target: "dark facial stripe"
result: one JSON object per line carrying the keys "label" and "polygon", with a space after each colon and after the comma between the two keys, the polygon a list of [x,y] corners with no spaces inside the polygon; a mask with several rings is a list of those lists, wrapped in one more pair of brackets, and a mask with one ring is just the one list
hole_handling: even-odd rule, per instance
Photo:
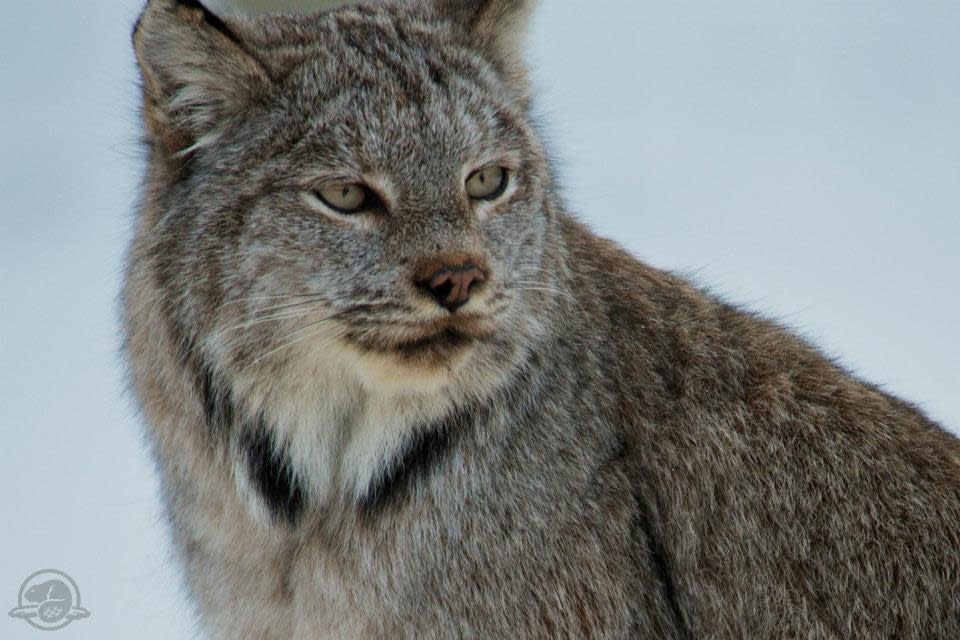
{"label": "dark facial stripe", "polygon": [[267,428],[262,425],[245,425],[240,436],[243,451],[251,480],[261,495],[275,519],[292,525],[296,523],[305,505],[305,492],[293,475],[286,451],[277,444]]}
{"label": "dark facial stripe", "polygon": [[416,483],[424,480],[433,472],[443,459],[449,455],[456,443],[456,432],[475,419],[469,410],[458,412],[431,426],[421,429],[419,433],[381,474],[371,482],[370,486],[358,505],[361,511],[372,515],[403,499],[411,490]]}
{"label": "dark facial stripe", "polygon": [[235,417],[235,409],[233,397],[229,385],[220,379],[212,365],[206,362],[193,340],[180,322],[175,320],[171,310],[167,308],[168,325],[172,340],[177,347],[177,355],[179,363],[193,378],[196,391],[209,432],[219,440],[225,438],[231,430]]}
{"label": "dark facial stripe", "polygon": [[202,406],[205,422],[216,443],[220,446],[228,446],[231,432],[238,431],[239,446],[252,483],[262,497],[272,515],[278,521],[294,525],[305,505],[305,492],[293,475],[287,454],[282,448],[277,446],[268,428],[262,423],[236,425],[237,415],[232,392],[229,385],[218,376],[212,365],[206,363],[178,324],[172,320],[171,330],[179,347],[180,364],[194,375],[198,399]]}
{"label": "dark facial stripe", "polygon": [[225,436],[230,430],[234,420],[234,405],[231,391],[217,376],[210,365],[205,364],[198,366],[197,375],[197,389],[204,411],[206,423],[213,434],[217,436]]}

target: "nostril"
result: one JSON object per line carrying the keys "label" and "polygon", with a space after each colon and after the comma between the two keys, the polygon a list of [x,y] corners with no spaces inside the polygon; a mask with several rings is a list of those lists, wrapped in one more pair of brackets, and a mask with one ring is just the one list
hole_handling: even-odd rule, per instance
{"label": "nostril", "polygon": [[485,273],[474,265],[468,265],[457,267],[445,267],[437,271],[428,279],[421,282],[420,286],[430,294],[436,301],[440,305],[452,312],[465,304],[469,301],[471,290],[485,281]]}
{"label": "nostril", "polygon": [[443,304],[445,300],[455,299],[459,292],[455,290],[456,286],[454,276],[448,271],[435,275],[428,284],[427,287],[432,296],[440,303]]}

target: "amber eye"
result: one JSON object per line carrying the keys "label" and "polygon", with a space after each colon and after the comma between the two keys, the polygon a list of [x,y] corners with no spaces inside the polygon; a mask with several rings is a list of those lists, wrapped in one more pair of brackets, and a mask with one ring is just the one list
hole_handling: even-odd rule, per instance
{"label": "amber eye", "polygon": [[496,165],[489,165],[471,173],[466,182],[466,190],[471,199],[493,201],[504,193],[509,183],[509,171],[503,167]]}
{"label": "amber eye", "polygon": [[352,214],[369,208],[371,198],[369,190],[365,186],[353,183],[330,183],[319,190],[315,193],[323,203],[335,211],[342,214]]}

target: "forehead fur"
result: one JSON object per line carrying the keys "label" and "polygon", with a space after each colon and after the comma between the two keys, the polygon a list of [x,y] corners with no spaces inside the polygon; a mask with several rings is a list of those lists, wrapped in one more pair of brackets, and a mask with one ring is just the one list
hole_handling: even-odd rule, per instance
{"label": "forehead fur", "polygon": [[171,152],[189,153],[216,139],[225,125],[254,105],[285,98],[285,107],[316,108],[353,96],[352,112],[376,111],[366,121],[409,131],[412,125],[430,126],[410,119],[437,109],[444,103],[474,96],[473,104],[460,104],[447,113],[483,115],[481,102],[496,102],[522,111],[528,101],[523,69],[504,39],[491,35],[515,33],[522,3],[497,0],[471,3],[452,0],[364,3],[306,15],[219,16],[195,0],[152,0],[135,31],[135,44],[144,78],[147,131]]}
{"label": "forehead fur", "polygon": [[206,4],[213,10],[223,13],[252,14],[274,14],[278,13],[291,14],[308,14],[331,9],[356,3],[349,0],[283,0],[279,3],[275,0],[232,0],[228,2],[224,0],[207,0]]}
{"label": "forehead fur", "polygon": [[238,31],[275,78],[302,78],[312,74],[319,83],[337,81],[337,86],[321,87],[327,91],[350,89],[373,97],[385,94],[397,101],[414,105],[431,97],[439,86],[451,91],[479,90],[503,101],[519,100],[523,92],[509,82],[511,77],[502,66],[503,60],[492,51],[483,48],[483,40],[474,38],[464,24],[441,12],[433,4],[378,2],[347,6],[307,16],[264,16],[237,21]]}
{"label": "forehead fur", "polygon": [[523,109],[490,64],[483,58],[450,35],[404,15],[382,10],[373,12],[349,11],[331,13],[314,26],[319,36],[299,64],[288,74],[279,93],[289,118],[307,120],[309,131],[303,138],[320,138],[328,144],[322,155],[329,162],[351,165],[359,157],[378,166],[356,167],[356,171],[381,170],[396,175],[412,169],[409,158],[418,158],[418,175],[434,158],[445,163],[458,163],[520,145],[522,137],[516,125],[523,116]]}

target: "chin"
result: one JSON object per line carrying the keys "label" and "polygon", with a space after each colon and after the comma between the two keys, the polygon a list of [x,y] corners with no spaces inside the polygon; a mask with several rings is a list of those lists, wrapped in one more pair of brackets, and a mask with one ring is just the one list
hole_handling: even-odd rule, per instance
{"label": "chin", "polygon": [[405,351],[375,351],[354,349],[357,353],[357,374],[364,386],[382,392],[406,395],[427,395],[440,391],[454,379],[456,373],[468,365],[476,349],[475,345],[462,345],[455,349],[441,352],[431,349],[413,353]]}
{"label": "chin", "polygon": [[398,339],[386,339],[366,337],[363,341],[349,340],[346,347],[356,355],[357,373],[364,385],[377,391],[407,395],[428,395],[441,390],[451,382],[461,370],[467,367],[480,347],[482,336],[465,332],[452,328],[445,328],[434,333]]}

